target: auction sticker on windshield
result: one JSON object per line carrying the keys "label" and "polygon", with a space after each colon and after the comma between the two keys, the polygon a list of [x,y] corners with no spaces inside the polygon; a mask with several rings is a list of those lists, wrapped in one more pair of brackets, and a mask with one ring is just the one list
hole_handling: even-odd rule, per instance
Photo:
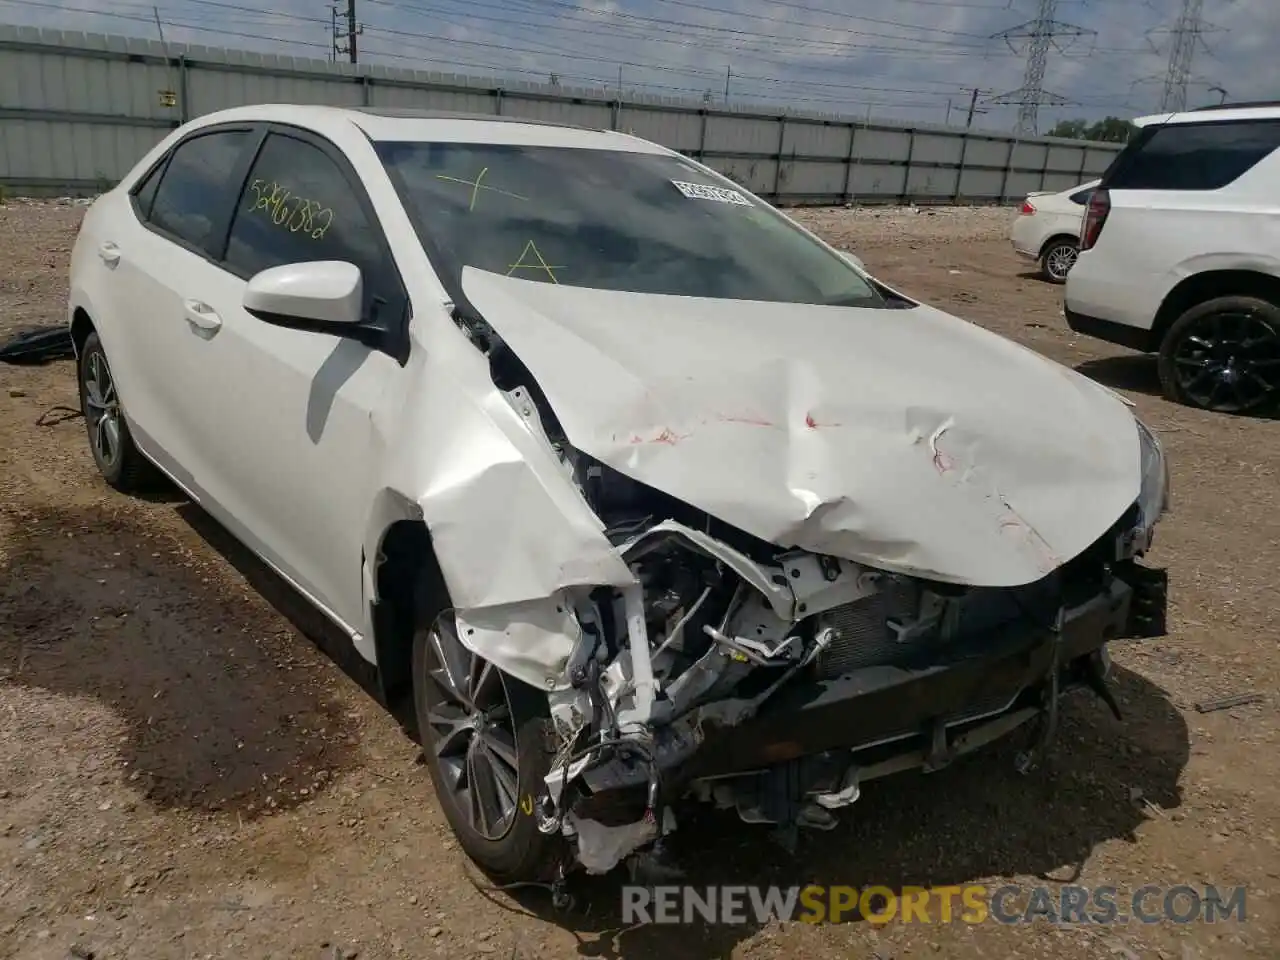
{"label": "auction sticker on windshield", "polygon": [[675,180],[671,181],[682,194],[689,198],[713,200],[719,202],[751,206],[750,201],[742,194],[735,190],[707,185]]}

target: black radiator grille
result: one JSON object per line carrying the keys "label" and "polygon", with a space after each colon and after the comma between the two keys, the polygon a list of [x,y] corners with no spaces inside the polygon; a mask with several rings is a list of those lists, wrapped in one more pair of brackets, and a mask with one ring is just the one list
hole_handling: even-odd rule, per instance
{"label": "black radiator grille", "polygon": [[817,629],[835,628],[838,636],[817,660],[815,666],[818,676],[825,678],[839,676],[852,670],[867,666],[893,663],[925,643],[934,642],[935,631],[905,643],[899,642],[887,623],[891,619],[913,619],[919,606],[919,590],[913,583],[900,581],[886,581],[879,593],[830,610],[817,618]]}

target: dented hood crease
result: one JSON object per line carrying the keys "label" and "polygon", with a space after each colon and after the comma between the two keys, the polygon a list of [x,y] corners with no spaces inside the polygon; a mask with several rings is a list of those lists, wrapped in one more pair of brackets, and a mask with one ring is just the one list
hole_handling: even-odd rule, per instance
{"label": "dented hood crease", "polygon": [[1013,342],[929,307],[876,309],[715,300],[604,291],[508,278],[467,267],[462,275],[465,295],[530,370],[574,446],[611,467],[771,543],[829,554],[895,572],[972,585],[1011,586],[1039,579],[1090,545],[1135,501],[1140,489],[1139,442],[1135,420],[1123,403],[1091,381]]}

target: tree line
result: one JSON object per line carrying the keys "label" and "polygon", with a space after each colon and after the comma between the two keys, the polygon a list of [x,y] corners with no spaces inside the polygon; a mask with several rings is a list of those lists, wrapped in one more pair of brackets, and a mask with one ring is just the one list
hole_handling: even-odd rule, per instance
{"label": "tree line", "polygon": [[1136,127],[1127,121],[1117,117],[1107,116],[1106,118],[1090,123],[1083,119],[1061,120],[1047,134],[1047,136],[1119,143],[1127,142]]}

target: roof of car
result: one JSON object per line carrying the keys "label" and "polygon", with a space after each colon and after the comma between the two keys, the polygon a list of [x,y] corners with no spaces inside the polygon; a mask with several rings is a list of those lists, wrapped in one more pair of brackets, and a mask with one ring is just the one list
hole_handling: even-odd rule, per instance
{"label": "roof of car", "polygon": [[587,130],[593,129],[585,126],[531,118],[457,111],[432,110],[415,108],[404,108],[363,106],[342,109],[349,111],[393,119],[414,120],[463,120],[487,122],[531,124],[541,126],[561,127],[566,129]]}
{"label": "roof of car", "polygon": [[570,147],[628,152],[667,154],[671,151],[656,144],[622,132],[595,129],[539,119],[448,111],[371,107],[348,107],[275,103],[237,107],[202,117],[201,122],[249,121],[275,122],[321,128],[336,121],[352,123],[371,139],[377,141],[483,143]]}
{"label": "roof of car", "polygon": [[1150,125],[1168,123],[1181,124],[1249,120],[1271,120],[1280,119],[1280,102],[1264,102],[1260,103],[1224,104],[1178,112],[1149,115],[1137,118],[1132,121],[1136,126],[1143,127]]}

